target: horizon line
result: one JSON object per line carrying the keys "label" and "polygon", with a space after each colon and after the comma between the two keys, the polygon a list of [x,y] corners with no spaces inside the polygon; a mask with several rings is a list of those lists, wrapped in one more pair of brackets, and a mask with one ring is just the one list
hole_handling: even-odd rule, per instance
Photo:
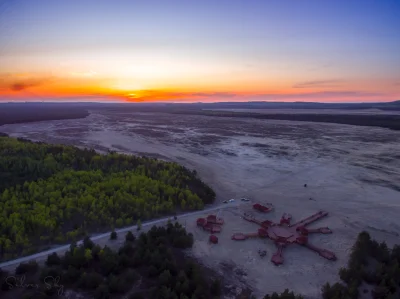
{"label": "horizon line", "polygon": [[345,101],[341,102],[337,101],[333,102],[315,101],[216,101],[212,102],[208,101],[198,101],[194,102],[180,101],[124,101],[70,101],[66,100],[48,101],[23,101],[21,100],[3,101],[0,100],[0,104],[40,104],[38,103],[45,104],[71,103],[100,104],[150,104],[232,104],[255,103],[268,103],[291,104],[328,104],[332,105],[339,104],[387,104],[400,102],[400,100],[395,100],[383,102],[361,102]]}

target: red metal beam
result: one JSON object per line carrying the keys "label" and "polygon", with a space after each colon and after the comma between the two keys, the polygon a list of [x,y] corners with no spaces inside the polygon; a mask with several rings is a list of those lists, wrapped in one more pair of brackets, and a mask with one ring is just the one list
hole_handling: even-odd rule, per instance
{"label": "red metal beam", "polygon": [[322,211],[319,212],[308,217],[294,224],[290,225],[292,227],[306,226],[328,215],[328,212]]}
{"label": "red metal beam", "polygon": [[311,243],[308,243],[301,245],[311,250],[316,252],[321,256],[329,260],[333,260],[334,262],[337,258],[336,255],[332,252],[328,250],[319,248],[314,245],[310,244]]}
{"label": "red metal beam", "polygon": [[322,228],[310,229],[305,228],[305,229],[307,232],[308,233],[315,233],[330,234],[332,233],[332,229],[331,231],[328,227],[320,227]]}
{"label": "red metal beam", "polygon": [[273,254],[271,258],[271,262],[277,265],[283,264],[284,260],[283,256],[283,252],[284,244],[279,243],[275,243],[277,247],[277,252]]}

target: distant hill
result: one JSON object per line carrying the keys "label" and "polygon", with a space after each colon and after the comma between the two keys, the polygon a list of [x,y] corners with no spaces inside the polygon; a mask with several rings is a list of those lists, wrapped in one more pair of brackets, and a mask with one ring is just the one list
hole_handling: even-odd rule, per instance
{"label": "distant hill", "polygon": [[88,111],[82,107],[72,104],[61,103],[57,104],[49,103],[2,103],[0,106],[0,126],[5,124],[22,123],[41,121],[49,120],[72,119],[83,118],[89,115]]}
{"label": "distant hill", "polygon": [[[346,109],[350,110],[361,109],[370,109],[393,110],[400,110],[400,101],[395,101],[393,102],[363,103],[331,103],[309,102],[229,102],[207,103],[194,103],[189,105],[193,107],[196,106],[203,109],[221,109],[225,108],[246,109]],[[178,105],[184,105],[183,103]]]}
{"label": "distant hill", "polygon": [[[315,109],[338,109],[351,111],[364,110],[400,111],[400,101],[380,103],[329,103],[307,102],[231,102],[209,103],[95,103],[82,102],[74,103],[35,103],[31,102],[27,103],[6,103],[0,104],[0,125],[5,124],[31,122],[48,120],[71,119],[83,118],[89,115],[89,111],[103,110],[128,113],[141,112],[157,112],[179,114],[187,114],[220,117],[240,117],[262,119],[266,119],[334,123],[364,126],[371,126],[389,128],[395,130],[400,130],[400,116],[390,112],[385,115],[380,115],[379,111],[375,114],[358,115],[352,112],[339,115],[335,113],[324,111],[319,111],[303,113],[298,113],[294,111],[276,112],[272,109],[306,109],[310,110]],[[231,109],[271,109],[272,111],[268,113],[255,113],[256,111],[239,112],[229,111]]]}
{"label": "distant hill", "polygon": [[134,103],[128,102],[114,102],[112,103],[100,102],[20,102],[0,103],[1,111],[5,108],[47,108],[51,107],[58,108],[64,108],[68,107],[81,108],[112,107],[128,106],[133,107],[174,107],[197,108],[203,108],[201,109],[211,108],[215,109],[222,108],[251,109],[336,109],[371,109],[394,110],[400,110],[400,100],[390,102],[360,103],[333,103],[311,102],[277,102],[255,101],[233,102],[222,102],[206,103],[202,102],[190,103],[147,102]]}

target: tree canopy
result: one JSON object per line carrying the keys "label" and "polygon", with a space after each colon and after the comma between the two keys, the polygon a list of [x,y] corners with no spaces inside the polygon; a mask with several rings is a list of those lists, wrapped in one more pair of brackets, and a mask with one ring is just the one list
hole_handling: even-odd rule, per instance
{"label": "tree canopy", "polygon": [[0,259],[7,259],[18,255],[30,253],[45,245],[76,240],[88,232],[107,230],[111,227],[119,227],[133,225],[142,221],[178,210],[191,210],[203,208],[204,204],[211,203],[215,198],[215,192],[196,176],[195,172],[175,163],[160,161],[156,159],[112,153],[101,155],[92,150],[78,148],[70,146],[52,145],[5,137],[0,138]]}
{"label": "tree canopy", "polygon": [[[220,297],[222,291],[219,279],[206,273],[202,267],[188,258],[183,258],[182,250],[193,246],[193,236],[189,233],[178,223],[170,223],[165,227],[153,227],[146,233],[141,233],[134,242],[127,241],[116,251],[106,246],[102,248],[94,243],[87,237],[79,247],[73,244],[63,257],[56,254],[49,255],[45,266],[39,268],[36,263],[21,264],[16,271],[15,275],[26,275],[26,280],[38,287],[31,290],[14,287],[13,281],[6,283],[0,291],[0,297],[20,293],[21,298],[35,298],[40,295],[44,298],[55,298],[54,294],[60,289],[54,284],[49,285],[43,283],[45,277],[60,277],[58,285],[62,285],[64,288],[84,293],[91,298],[99,299],[116,298],[128,298],[136,299],[140,298],[189,299],[195,298],[202,299],[216,299]],[[9,274],[0,272],[0,278]]]}
{"label": "tree canopy", "polygon": [[323,299],[355,299],[367,296],[376,299],[389,299],[400,298],[400,246],[396,245],[390,250],[385,242],[379,243],[372,239],[366,231],[360,233],[352,249],[347,268],[340,268],[339,275],[343,282],[333,284],[327,283],[322,287]]}

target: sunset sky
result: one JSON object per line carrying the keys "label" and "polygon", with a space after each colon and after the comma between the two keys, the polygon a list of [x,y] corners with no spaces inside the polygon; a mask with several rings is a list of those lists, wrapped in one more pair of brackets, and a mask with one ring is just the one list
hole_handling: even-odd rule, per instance
{"label": "sunset sky", "polygon": [[400,0],[331,0],[156,0],[1,0],[0,5],[0,101],[20,100],[77,101],[246,101],[251,100],[280,101],[363,102],[400,100]]}

